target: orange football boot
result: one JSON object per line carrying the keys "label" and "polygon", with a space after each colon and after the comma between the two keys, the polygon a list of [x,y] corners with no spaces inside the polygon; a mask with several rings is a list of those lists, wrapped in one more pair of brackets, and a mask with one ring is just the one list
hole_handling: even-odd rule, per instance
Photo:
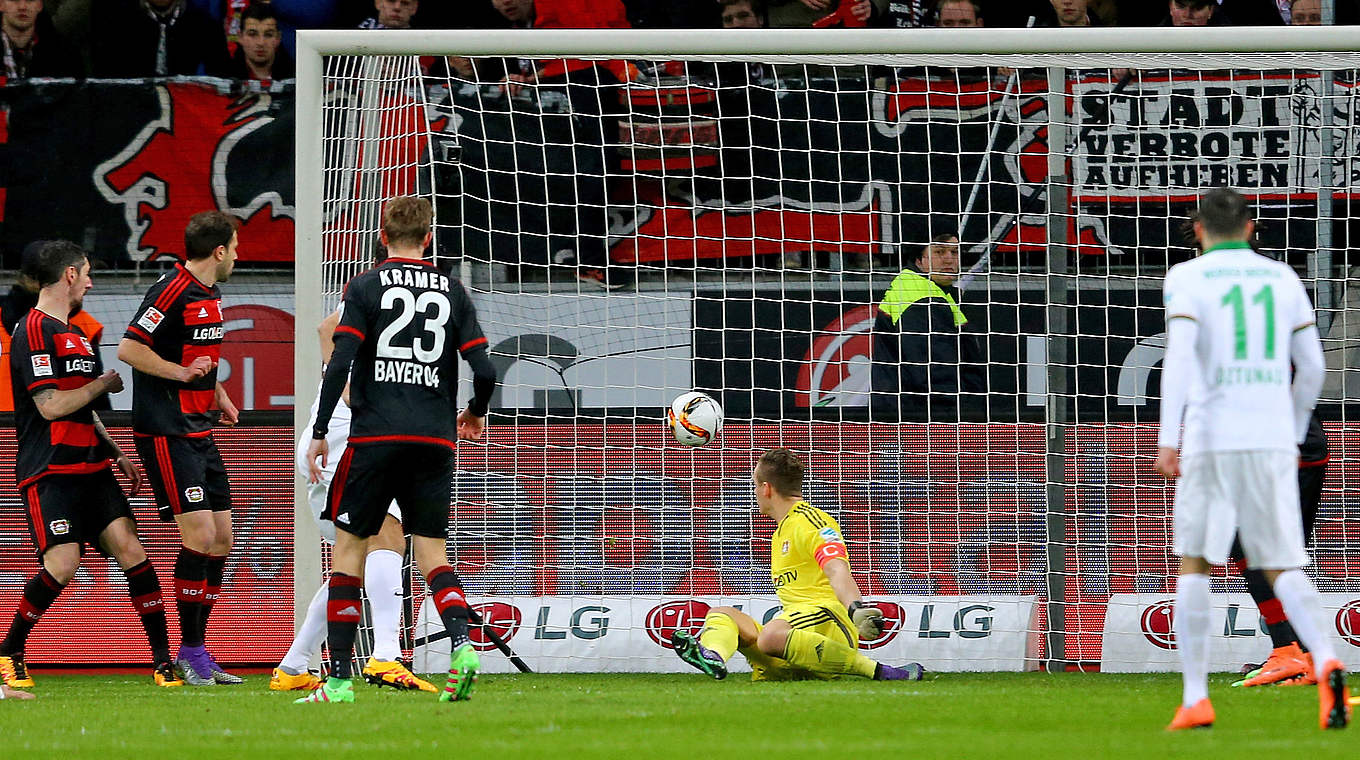
{"label": "orange football boot", "polygon": [[1174,731],[1199,728],[1211,728],[1215,719],[1215,714],[1209,699],[1205,697],[1190,707],[1181,706],[1178,710],[1171,723],[1166,727],[1166,731]]}
{"label": "orange football boot", "polygon": [[1319,693],[1320,729],[1342,729],[1348,725],[1351,712],[1350,699],[1346,681],[1346,670],[1339,660],[1331,660],[1323,665],[1318,684]]}

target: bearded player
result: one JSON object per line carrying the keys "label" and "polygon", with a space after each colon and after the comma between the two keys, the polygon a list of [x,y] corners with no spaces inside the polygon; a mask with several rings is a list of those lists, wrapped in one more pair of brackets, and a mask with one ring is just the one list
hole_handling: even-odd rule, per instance
{"label": "bearded player", "polygon": [[238,411],[216,376],[224,331],[219,283],[228,279],[234,269],[238,242],[236,220],[220,211],[209,211],[193,215],[184,229],[185,258],[150,287],[118,346],[118,357],[133,368],[133,425],[135,444],[153,490],[161,519],[176,522],[182,542],[174,567],[174,586],[182,640],[175,665],[188,686],[243,683],[241,678],[222,670],[205,646],[209,617],[220,593],[232,537],[231,494],[225,466],[211,432],[216,421],[232,427],[238,421]]}
{"label": "bearded player", "polygon": [[771,577],[783,609],[773,620],[763,626],[751,616],[732,607],[715,607],[707,614],[698,638],[681,629],[672,634],[673,649],[682,660],[718,680],[727,677],[727,664],[735,652],[741,652],[752,666],[752,680],[832,679],[846,674],[881,680],[921,680],[924,668],[915,662],[900,668],[877,663],[858,652],[859,639],[872,640],[881,636],[884,622],[881,611],[864,603],[848,564],[848,551],[835,520],[803,499],[804,464],[791,450],[780,448],[762,454],[753,475],[757,503],[761,513],[778,523],[772,538]]}
{"label": "bearded player", "polygon": [[142,481],[138,470],[105,429],[96,411],[108,408],[107,396],[124,387],[117,371],[103,371],[96,348],[69,316],[81,303],[91,285],[90,264],[84,251],[71,242],[46,242],[31,261],[25,260],[25,270],[41,287],[36,305],[17,326],[9,360],[18,391],[15,395],[18,454],[15,471],[42,569],[26,583],[16,613],[0,646],[0,679],[8,689],[34,686],[22,655],[30,632],[74,577],[86,545],[114,558],[126,576],[129,593],[143,625],[155,661],[154,682],[163,687],[182,686],[171,664],[166,618],[158,578],[138,538],[128,502],[110,467],[110,459],[130,481],[134,495]]}

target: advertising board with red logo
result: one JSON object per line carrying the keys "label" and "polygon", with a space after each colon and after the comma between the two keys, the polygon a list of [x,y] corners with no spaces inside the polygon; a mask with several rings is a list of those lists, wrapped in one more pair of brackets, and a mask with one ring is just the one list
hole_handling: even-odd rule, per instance
{"label": "advertising board with red logo", "polygon": [[[1177,671],[1180,667],[1174,630],[1174,594],[1114,594],[1108,602],[1102,640],[1101,670],[1107,672],[1154,672]],[[1271,638],[1249,594],[1214,593],[1211,598],[1209,665],[1211,672],[1238,672],[1244,663],[1261,663],[1272,648]],[[1337,653],[1350,670],[1360,666],[1360,592],[1354,593],[1324,593],[1320,595],[1328,627],[1325,631],[1337,646]]]}
{"label": "advertising board with red logo", "polygon": [[[640,672],[687,672],[690,668],[672,654],[671,633],[681,629],[697,636],[709,611],[716,606],[736,607],[764,625],[777,616],[782,606],[774,596],[685,597],[649,596],[560,596],[487,598],[470,600],[491,629],[539,672],[570,672],[586,670]],[[870,658],[887,663],[921,662],[929,671],[1015,671],[1025,669],[1036,655],[1034,596],[884,596],[872,600],[884,613],[886,628],[881,638],[860,644]],[[414,670],[430,673],[448,670],[449,641],[431,602],[422,606],[415,627]],[[474,626],[470,631],[475,647],[488,654],[482,659],[488,672],[514,672],[509,661],[494,652],[494,646],[481,628]],[[730,668],[737,673],[751,670],[743,658],[735,657]]]}
{"label": "advertising board with red logo", "polygon": [[[278,659],[287,649],[293,634],[293,437],[291,427],[219,428],[213,432],[232,484],[234,544],[223,575],[223,590],[210,618],[208,644],[219,661],[255,663]],[[141,625],[128,595],[126,579],[115,562],[87,548],[79,571],[32,633],[25,654],[38,667],[55,663],[93,665],[149,663],[151,654]],[[14,429],[0,427],[0,487],[0,611],[6,627],[26,584],[39,568],[22,503],[13,487]],[[160,580],[172,645],[177,645],[178,637],[172,580],[180,539],[173,523],[160,521],[145,482],[141,493],[130,500],[140,538]],[[134,452],[130,429],[109,426],[111,434],[126,452]]]}

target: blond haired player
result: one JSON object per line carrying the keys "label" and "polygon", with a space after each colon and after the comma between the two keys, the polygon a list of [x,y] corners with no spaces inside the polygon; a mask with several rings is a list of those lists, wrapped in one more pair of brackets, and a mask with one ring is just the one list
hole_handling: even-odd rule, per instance
{"label": "blond haired player", "polygon": [[763,626],[749,615],[730,606],[711,609],[698,638],[681,629],[672,634],[673,648],[681,659],[717,680],[727,677],[727,662],[739,650],[753,667],[752,680],[791,680],[855,675],[878,680],[920,680],[924,669],[916,662],[900,668],[878,663],[858,652],[859,639],[873,640],[882,634],[883,618],[880,610],[864,603],[849,566],[847,548],[835,520],[803,499],[804,464],[793,452],[779,447],[762,455],[752,476],[760,512],[778,523],[772,538],[771,577],[783,609],[773,620]]}
{"label": "blond haired player", "polygon": [[1255,253],[1248,244],[1255,227],[1245,198],[1229,188],[1215,188],[1202,197],[1193,227],[1205,253],[1170,269],[1164,282],[1167,334],[1156,469],[1168,478],[1179,478],[1174,499],[1174,552],[1181,557],[1173,623],[1183,674],[1183,701],[1167,730],[1210,727],[1216,718],[1207,693],[1211,565],[1224,565],[1237,532],[1249,567],[1262,571],[1303,643],[1313,652],[1319,691],[1321,728],[1345,728],[1349,719],[1346,673],[1335,652],[1316,587],[1300,568],[1309,563],[1304,542],[1297,471],[1299,448],[1323,382],[1324,360],[1312,308],[1302,283],[1291,267]]}

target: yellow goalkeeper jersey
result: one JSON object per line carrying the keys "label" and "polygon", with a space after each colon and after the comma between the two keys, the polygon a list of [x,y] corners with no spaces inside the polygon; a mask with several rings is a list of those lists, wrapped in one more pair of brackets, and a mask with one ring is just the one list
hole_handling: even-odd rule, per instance
{"label": "yellow goalkeeper jersey", "polygon": [[839,606],[839,602],[823,569],[826,563],[833,559],[842,559],[848,563],[848,552],[838,524],[831,516],[805,502],[798,502],[779,524],[772,536],[771,576],[778,598],[786,608],[793,605],[814,604]]}

